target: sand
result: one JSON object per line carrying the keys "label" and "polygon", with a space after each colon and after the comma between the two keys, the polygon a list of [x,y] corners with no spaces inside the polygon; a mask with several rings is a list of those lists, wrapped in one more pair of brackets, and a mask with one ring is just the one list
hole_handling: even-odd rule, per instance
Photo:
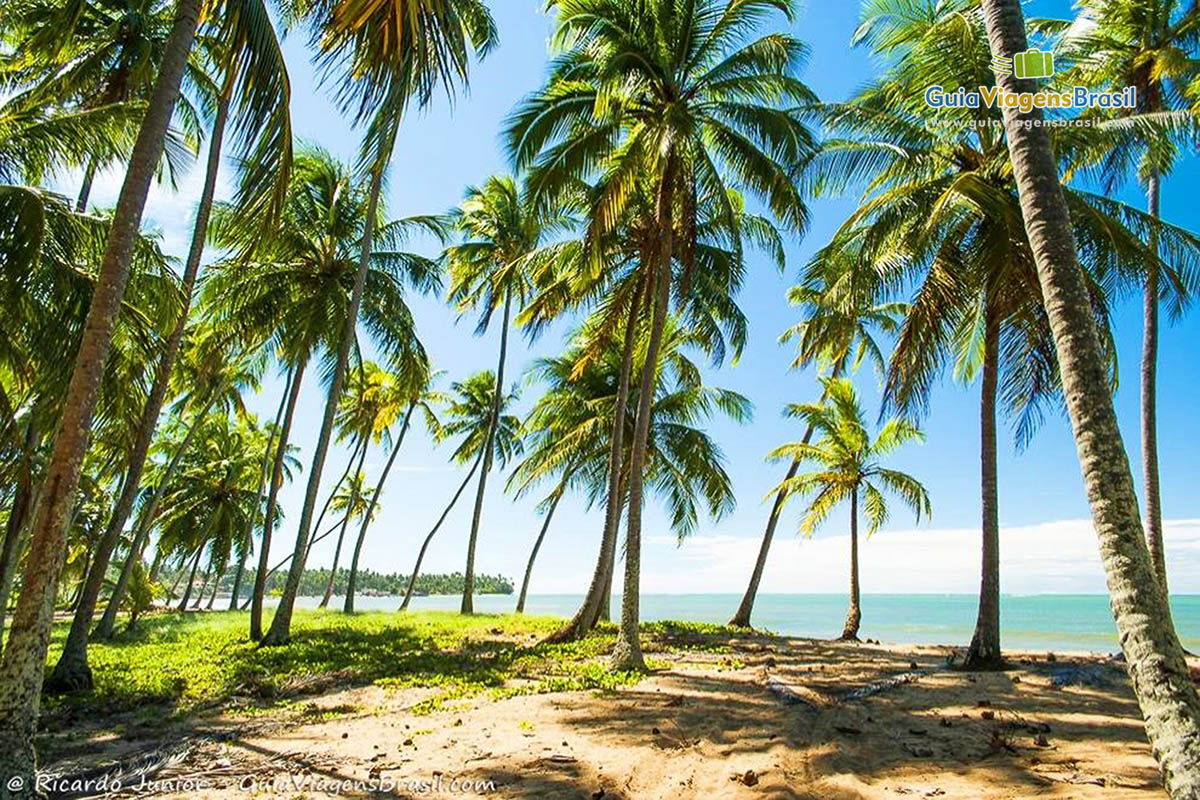
{"label": "sand", "polygon": [[[483,694],[431,714],[416,715],[409,709],[431,690],[390,690],[374,686],[334,689],[261,717],[216,710],[174,723],[126,728],[121,735],[72,736],[72,743],[43,742],[54,768],[71,774],[156,753],[143,793],[174,797],[308,797],[357,796],[523,798],[1017,798],[1161,798],[1165,796],[1121,662],[1103,656],[1012,654],[1015,669],[1001,673],[968,673],[946,669],[948,648],[839,643],[790,638],[751,637],[729,640],[727,652],[654,653],[659,669],[640,683],[610,693],[570,692],[495,699]],[[130,772],[121,793],[130,794],[141,778]]]}

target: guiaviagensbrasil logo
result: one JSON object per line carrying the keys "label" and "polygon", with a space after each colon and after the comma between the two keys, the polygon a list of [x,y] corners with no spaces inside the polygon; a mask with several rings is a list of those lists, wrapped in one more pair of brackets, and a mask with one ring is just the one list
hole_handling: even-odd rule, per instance
{"label": "guiaviagensbrasil logo", "polygon": [[[963,108],[1014,108],[1025,114],[1036,108],[1071,110],[1096,109],[1135,109],[1137,105],[1136,88],[1131,87],[1118,91],[1096,91],[1084,86],[1072,86],[1057,90],[1043,90],[1035,92],[1009,92],[997,86],[981,86],[973,92],[962,87],[948,92],[940,85],[927,87],[924,97],[926,104],[932,109]],[[998,75],[1011,75],[1019,79],[1047,79],[1055,76],[1055,60],[1052,52],[1032,49],[1010,57],[993,56],[990,65],[992,71]]]}
{"label": "guiaviagensbrasil logo", "polygon": [[993,56],[991,63],[991,70],[998,75],[1006,75],[1010,74],[1020,79],[1027,79],[1048,78],[1054,76],[1054,53],[1031,49],[1012,58],[1000,56]]}

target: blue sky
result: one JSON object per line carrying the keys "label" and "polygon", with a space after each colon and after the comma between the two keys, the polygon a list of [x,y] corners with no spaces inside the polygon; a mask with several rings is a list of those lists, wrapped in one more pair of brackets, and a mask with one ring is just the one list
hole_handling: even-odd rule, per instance
{"label": "blue sky", "polygon": [[[789,373],[790,351],[776,343],[777,335],[796,320],[783,295],[800,267],[853,209],[854,198],[813,202],[813,223],[806,237],[788,241],[788,272],[781,276],[759,259],[739,301],[751,322],[751,338],[740,364],[709,374],[710,384],[740,391],[755,403],[755,421],[744,426],[716,422],[710,431],[723,448],[739,500],[737,511],[719,523],[703,522],[695,538],[678,547],[653,502],[646,512],[643,591],[742,591],[768,511],[761,498],[779,479],[782,467],[763,461],[768,450],[800,435],[779,413],[785,403],[815,400],[818,392],[812,373]],[[508,168],[497,136],[504,116],[544,75],[550,19],[541,13],[542,0],[498,0],[491,4],[499,26],[501,46],[472,72],[471,89],[452,106],[443,101],[405,122],[392,164],[387,209],[392,216],[442,212],[457,203],[465,187]],[[925,445],[900,452],[893,464],[921,478],[931,493],[935,514],[919,535],[897,507],[891,524],[863,551],[866,591],[974,591],[977,584],[978,510],[978,393],[946,378],[933,395]],[[1007,440],[1002,451],[1000,504],[1005,546],[1004,587],[1013,592],[1104,590],[1069,425],[1062,416],[1051,418],[1026,452],[1017,453]],[[1200,386],[1196,347],[1200,340],[1200,316],[1194,314],[1163,331],[1160,367],[1160,453],[1163,497],[1176,591],[1200,591],[1200,532],[1189,521],[1200,517],[1196,449],[1200,426],[1193,395]],[[463,477],[446,462],[451,447],[434,448],[419,430],[401,453],[364,551],[365,563],[381,571],[407,571],[425,534]],[[859,13],[856,2],[813,2],[791,28],[813,51],[804,78],[823,100],[843,99],[873,74],[869,55],[848,46]],[[598,542],[600,513],[588,514],[576,497],[561,505],[534,574],[532,592],[572,592],[589,577]],[[436,364],[452,380],[495,365],[498,330],[474,337],[474,319],[457,320],[442,298],[412,298],[420,333]],[[477,569],[519,579],[539,523],[534,495],[515,503],[502,494],[503,479],[490,481]],[[350,161],[359,138],[333,106],[313,71],[302,33],[285,42],[294,88],[292,109],[295,132]],[[846,550],[835,541],[808,543],[797,540],[795,513],[782,522],[764,591],[839,591]],[[1117,407],[1132,464],[1139,464],[1138,380],[1141,328],[1139,301],[1132,296],[1116,306],[1116,326],[1121,363]],[[146,221],[162,231],[167,248],[182,256],[201,177],[196,167],[177,196],[155,190]],[[462,501],[438,536],[425,563],[428,571],[462,570],[471,503]],[[1200,176],[1193,156],[1166,183],[1162,207],[1167,220],[1200,229],[1200,214],[1189,194]],[[325,397],[312,379],[305,383],[294,436],[307,465]],[[567,322],[531,344],[514,336],[513,375],[534,357],[560,351]],[[288,517],[272,548],[291,547],[306,475],[282,494]],[[272,377],[249,406],[265,418],[272,417],[282,382]],[[1067,1],[1039,0],[1026,13],[1063,16],[1070,12]],[[838,540],[845,536],[845,513],[837,512],[816,538]],[[120,177],[111,174],[99,182],[94,202],[112,202]],[[337,449],[326,464],[326,485],[340,476],[349,453]],[[869,406],[876,404],[874,377],[864,371],[857,381]],[[386,454],[375,450],[367,459],[368,475],[378,475]],[[329,564],[332,542],[318,547],[310,563]],[[1143,206],[1135,186],[1121,197]],[[533,401],[535,390],[527,389],[521,407]]]}

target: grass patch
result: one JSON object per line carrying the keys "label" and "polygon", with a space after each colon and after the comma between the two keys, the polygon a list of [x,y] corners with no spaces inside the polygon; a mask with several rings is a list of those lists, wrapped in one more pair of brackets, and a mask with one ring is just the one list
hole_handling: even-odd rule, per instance
{"label": "grass patch", "polygon": [[[166,614],[145,618],[137,630],[109,643],[95,644],[88,651],[96,688],[90,692],[44,699],[47,727],[82,716],[101,716],[127,712],[186,713],[202,709],[230,708],[248,716],[288,708],[311,720],[351,711],[343,708],[322,710],[300,699],[342,687],[374,684],[392,689],[429,688],[438,690],[411,710],[425,714],[486,692],[497,698],[561,691],[609,691],[638,682],[640,674],[611,671],[604,657],[614,642],[615,628],[608,624],[586,639],[566,644],[543,644],[539,641],[562,622],[554,618],[507,615],[463,616],[449,612],[373,612],[348,616],[340,613],[298,610],[292,622],[292,641],[284,647],[259,649],[247,639],[248,615],[237,611],[188,615]],[[712,649],[733,630],[690,623],[650,623],[644,626],[647,652]],[[48,662],[56,662],[66,627],[56,625]]]}

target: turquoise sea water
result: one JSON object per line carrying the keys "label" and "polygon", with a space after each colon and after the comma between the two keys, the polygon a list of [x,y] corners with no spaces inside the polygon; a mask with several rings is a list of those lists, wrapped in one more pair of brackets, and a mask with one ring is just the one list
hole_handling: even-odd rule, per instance
{"label": "turquoise sea water", "polygon": [[[1001,598],[1003,646],[1014,649],[1113,652],[1118,648],[1115,627],[1106,595],[1007,595]],[[974,628],[977,598],[969,595],[864,595],[861,636],[891,643],[967,645]],[[790,635],[828,638],[840,634],[846,607],[846,596],[827,594],[797,595],[765,594],[758,597],[753,620],[755,626]],[[740,602],[740,594],[695,594],[691,595],[642,595],[640,612],[643,620],[671,619],[725,624]],[[1184,646],[1194,652],[1200,651],[1200,594],[1172,597],[1173,618]],[[579,607],[580,595],[531,595],[527,600],[526,613],[569,616]],[[477,596],[474,608],[482,613],[513,611],[516,596]],[[460,599],[456,596],[414,598],[412,609],[458,610]],[[361,610],[394,610],[400,605],[397,597],[360,597],[355,604]],[[316,606],[316,598],[301,598],[300,605]],[[614,597],[614,613],[619,613],[619,596]]]}

